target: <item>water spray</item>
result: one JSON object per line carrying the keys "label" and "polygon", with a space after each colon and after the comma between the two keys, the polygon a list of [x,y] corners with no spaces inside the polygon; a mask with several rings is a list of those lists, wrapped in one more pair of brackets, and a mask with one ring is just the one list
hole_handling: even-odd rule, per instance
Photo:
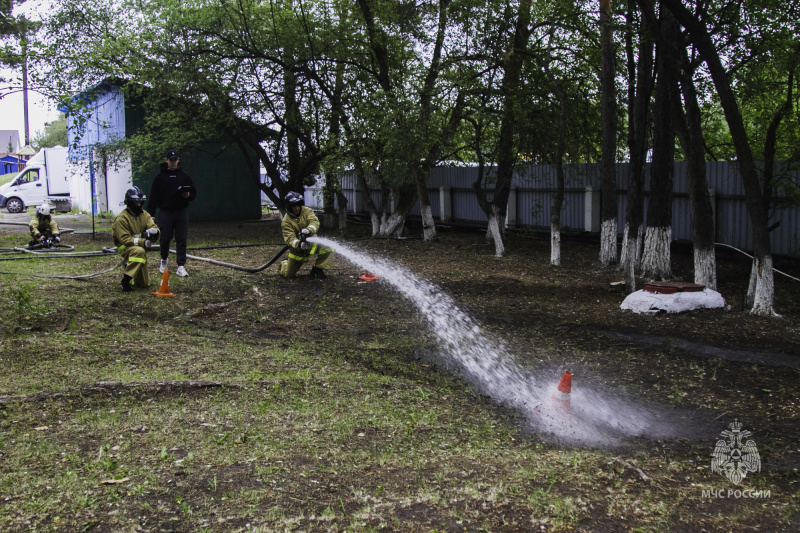
{"label": "water spray", "polygon": [[313,237],[308,240],[335,248],[337,253],[355,265],[378,277],[413,303],[425,319],[441,350],[438,356],[447,368],[454,368],[477,389],[501,403],[518,410],[535,430],[558,441],[572,444],[612,446],[627,438],[643,435],[654,437],[672,436],[673,430],[657,410],[647,408],[619,395],[598,390],[585,383],[571,391],[572,374],[567,372],[556,386],[557,375],[544,371],[534,372],[517,364],[514,356],[505,344],[488,333],[471,317],[457,306],[450,296],[432,282],[420,279],[407,269],[384,259],[375,259],[329,238]]}

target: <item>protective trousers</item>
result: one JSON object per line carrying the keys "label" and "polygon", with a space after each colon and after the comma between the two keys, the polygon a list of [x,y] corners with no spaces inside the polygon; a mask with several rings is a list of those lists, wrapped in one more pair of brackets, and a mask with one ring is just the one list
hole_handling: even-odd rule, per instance
{"label": "protective trousers", "polygon": [[176,262],[178,266],[185,265],[186,261],[186,253],[188,233],[188,224],[189,220],[188,207],[179,209],[171,210],[159,209],[158,218],[158,224],[160,231],[160,253],[161,259],[168,259],[170,243],[174,235],[176,243]]}
{"label": "protective trousers", "polygon": [[298,248],[290,248],[288,261],[283,262],[280,268],[279,273],[287,278],[293,278],[297,273],[305,262],[309,261],[310,256],[315,255],[317,256],[314,267],[325,270],[332,267],[334,262],[333,253],[333,249],[321,245],[317,243],[313,243],[310,251],[304,251]]}
{"label": "protective trousers", "polygon": [[149,273],[147,267],[146,250],[139,246],[128,246],[119,251],[121,257],[127,261],[124,272],[124,274],[130,276],[134,285],[138,287],[149,287],[150,282]]}

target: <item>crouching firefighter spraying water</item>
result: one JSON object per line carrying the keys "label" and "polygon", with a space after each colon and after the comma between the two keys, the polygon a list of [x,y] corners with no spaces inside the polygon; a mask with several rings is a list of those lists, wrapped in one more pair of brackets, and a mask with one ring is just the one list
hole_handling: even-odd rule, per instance
{"label": "crouching firefighter spraying water", "polygon": [[317,255],[315,263],[310,272],[310,277],[326,278],[326,270],[331,268],[333,264],[333,249],[317,243],[307,242],[307,238],[312,237],[316,234],[320,226],[319,221],[313,210],[303,205],[304,201],[302,195],[296,192],[289,192],[286,196],[287,212],[281,223],[283,239],[289,249],[289,258],[280,264],[279,273],[286,278],[294,278],[304,263],[309,261],[310,256]]}
{"label": "crouching firefighter spraying water", "polygon": [[146,197],[142,190],[134,186],[126,192],[124,202],[127,208],[114,219],[112,226],[113,241],[121,257],[127,261],[121,284],[123,292],[131,292],[134,286],[147,288],[150,283],[149,273],[147,268],[146,251],[151,248],[151,242],[159,236],[159,229],[148,212],[142,207]]}

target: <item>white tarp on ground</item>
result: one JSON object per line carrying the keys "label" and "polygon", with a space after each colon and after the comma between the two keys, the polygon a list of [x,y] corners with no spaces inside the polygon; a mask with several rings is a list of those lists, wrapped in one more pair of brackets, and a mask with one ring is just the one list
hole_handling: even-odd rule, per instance
{"label": "white tarp on ground", "polygon": [[676,313],[703,308],[721,308],[725,307],[725,301],[721,294],[713,290],[705,289],[701,292],[679,292],[672,294],[661,294],[640,290],[628,295],[619,308],[630,310],[638,314],[655,314],[661,311],[669,313]]}

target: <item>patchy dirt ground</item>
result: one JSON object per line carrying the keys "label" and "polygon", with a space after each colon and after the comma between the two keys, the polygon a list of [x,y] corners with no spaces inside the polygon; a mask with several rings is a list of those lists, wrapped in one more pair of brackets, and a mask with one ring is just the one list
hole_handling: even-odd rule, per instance
{"label": "patchy dirt ground", "polygon": [[[362,269],[339,259],[328,280],[310,280],[306,266],[295,281],[279,279],[275,266],[253,275],[190,259],[190,277],[170,280],[177,299],[156,299],[143,291],[123,295],[119,289],[119,271],[86,281],[37,281],[42,299],[69,292],[78,300],[55,308],[48,320],[61,334],[78,336],[106,329],[141,332],[163,329],[183,339],[180,349],[157,337],[143,345],[121,335],[94,350],[75,347],[71,358],[85,357],[76,374],[51,366],[57,382],[42,388],[34,375],[0,383],[0,397],[24,396],[36,391],[71,394],[83,385],[88,398],[97,393],[85,385],[105,379],[133,382],[140,368],[164,368],[164,376],[180,384],[126,392],[107,386],[122,399],[100,394],[91,408],[121,411],[162,403],[184,412],[175,424],[203,430],[212,415],[191,409],[192,402],[224,383],[248,377],[261,389],[273,388],[272,406],[284,400],[300,404],[290,390],[326,395],[325,385],[301,376],[327,365],[366,369],[388,380],[368,392],[388,402],[398,388],[410,394],[402,402],[431,401],[447,406],[452,421],[418,425],[405,448],[445,435],[462,451],[471,440],[457,434],[460,423],[477,435],[494,422],[471,421],[474,409],[487,409],[518,428],[497,438],[496,456],[534,446],[543,463],[562,464],[565,470],[587,468],[590,488],[569,484],[564,469],[550,482],[547,474],[531,474],[524,500],[496,500],[476,511],[468,498],[447,503],[411,498],[394,509],[398,523],[371,516],[350,524],[351,530],[458,531],[521,531],[557,529],[595,531],[736,529],[795,530],[800,509],[800,423],[800,283],[776,274],[776,318],[752,317],[742,310],[751,260],[731,250],[718,250],[719,289],[731,309],[642,316],[618,309],[625,294],[610,284],[623,278],[618,271],[599,267],[597,240],[579,235],[564,237],[562,268],[550,268],[548,235],[516,231],[509,236],[507,257],[495,258],[481,231],[443,227],[435,244],[423,243],[412,225],[407,240],[370,240],[366,226],[353,225],[345,234],[325,233],[347,245],[396,262],[443,288],[466,311],[532,369],[573,372],[575,389],[585,383],[626,395],[672,413],[680,434],[672,439],[637,437],[602,455],[575,449],[531,432],[513,412],[500,408],[436,366],[434,341],[412,305],[380,282],[365,283],[358,279]],[[359,423],[345,448],[367,446],[367,472],[332,466],[318,470],[334,479],[327,485],[308,484],[317,452],[286,454],[280,461],[219,460],[214,476],[199,468],[191,472],[178,465],[189,457],[188,444],[150,454],[168,454],[167,474],[184,488],[171,493],[166,478],[158,490],[119,496],[144,530],[194,531],[200,522],[187,521],[184,503],[198,509],[215,498],[218,481],[255,506],[263,478],[278,476],[281,488],[268,493],[285,515],[236,517],[203,526],[220,531],[244,530],[251,521],[270,530],[322,530],[312,517],[329,511],[351,518],[365,509],[360,490],[374,498],[416,486],[432,487],[443,480],[437,466],[393,463],[386,456],[402,454],[403,446],[384,451],[386,438],[379,422]],[[772,500],[744,502],[700,497],[701,490],[734,487],[722,476],[708,472],[713,443],[735,418],[752,432],[763,462],[753,486],[773,490]],[[190,225],[190,254],[249,267],[261,265],[280,249],[277,219],[252,222]],[[520,466],[484,457],[480,469],[467,457],[452,464],[452,478],[492,492],[519,474]],[[16,365],[45,358],[41,324],[24,323],[9,341],[26,347]],[[98,236],[75,232],[65,240],[87,250],[110,245],[109,220],[98,220]],[[309,366],[256,355],[271,346],[287,350],[312,343]],[[691,246],[673,245],[673,280],[692,281]],[[604,500],[622,500],[645,491],[652,507],[664,506],[668,511],[636,511],[638,503],[616,514]],[[121,529],[113,517],[98,518],[75,512],[87,530],[110,531]],[[322,422],[304,422],[292,442],[302,449],[317,432],[332,431]],[[81,435],[77,447],[88,455],[111,454],[101,437]],[[257,401],[243,384],[225,391],[226,402]],[[775,268],[800,278],[800,260],[776,257]],[[78,275],[88,268],[77,261],[46,269]],[[91,227],[85,217],[63,217],[59,224],[81,230]],[[237,430],[235,446],[265,438],[248,429]],[[645,474],[658,478],[652,495],[631,463],[635,458]],[[0,239],[9,244],[23,231],[3,224],[0,218]],[[290,525],[282,521],[289,509],[307,511]],[[229,437],[224,432],[202,438],[219,447]],[[52,513],[45,513],[44,525],[66,530]],[[0,261],[0,271],[22,272],[27,267]],[[207,353],[230,353],[229,367],[209,357]],[[43,414],[50,422],[61,416],[53,403]],[[252,243],[270,245],[208,249],[202,247]],[[34,421],[18,410],[13,416],[33,427]],[[188,380],[209,381],[207,386],[187,386]],[[10,432],[13,424],[2,421],[0,429]],[[301,411],[281,411],[288,420]],[[602,468],[614,468],[606,483]],[[158,273],[151,261],[154,291]],[[442,391],[429,400],[429,387]],[[544,502],[559,493],[559,504]],[[76,401],[74,415],[86,407]]]}

